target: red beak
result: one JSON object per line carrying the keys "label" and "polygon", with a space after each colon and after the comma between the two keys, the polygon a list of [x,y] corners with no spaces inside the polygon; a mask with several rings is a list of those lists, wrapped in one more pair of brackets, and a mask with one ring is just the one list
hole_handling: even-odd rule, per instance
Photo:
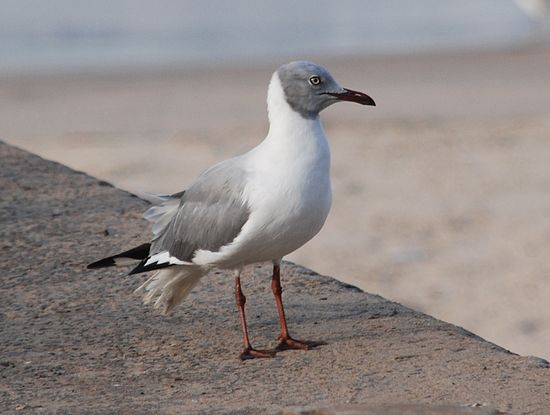
{"label": "red beak", "polygon": [[332,93],[326,93],[337,98],[343,101],[349,101],[358,103],[363,105],[376,106],[375,102],[371,97],[364,93],[344,88],[344,92]]}

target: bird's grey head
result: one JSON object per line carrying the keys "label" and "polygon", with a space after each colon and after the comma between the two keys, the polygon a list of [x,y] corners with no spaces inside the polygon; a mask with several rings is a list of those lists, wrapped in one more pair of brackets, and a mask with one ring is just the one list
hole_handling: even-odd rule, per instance
{"label": "bird's grey head", "polygon": [[374,100],[366,94],[341,87],[324,67],[314,63],[305,61],[294,61],[280,67],[277,72],[287,102],[293,110],[297,112],[303,117],[307,119],[313,119],[317,117],[320,111],[333,104],[340,101],[350,101],[366,105],[375,105]]}

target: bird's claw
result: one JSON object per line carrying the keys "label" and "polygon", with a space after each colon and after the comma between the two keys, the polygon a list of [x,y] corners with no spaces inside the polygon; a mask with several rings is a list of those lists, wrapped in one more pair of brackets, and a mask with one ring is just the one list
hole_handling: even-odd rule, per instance
{"label": "bird's claw", "polygon": [[242,361],[251,359],[260,358],[273,358],[276,354],[276,350],[259,350],[251,348],[245,348],[239,357]]}
{"label": "bird's claw", "polygon": [[279,351],[290,350],[308,350],[322,345],[326,345],[326,343],[321,341],[304,341],[292,339],[291,337],[279,337],[280,341],[275,350]]}

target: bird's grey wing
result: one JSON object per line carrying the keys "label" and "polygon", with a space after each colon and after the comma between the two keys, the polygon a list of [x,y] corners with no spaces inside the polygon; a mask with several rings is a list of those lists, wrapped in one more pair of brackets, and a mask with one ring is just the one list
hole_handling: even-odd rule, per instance
{"label": "bird's grey wing", "polygon": [[154,195],[150,194],[142,195],[142,197],[154,204],[142,215],[145,219],[152,223],[152,230],[154,237],[158,237],[170,222],[177,212],[181,199],[185,192],[183,191],[178,193],[170,195]]}
{"label": "bird's grey wing", "polygon": [[181,261],[191,261],[197,250],[208,250],[215,251],[234,240],[248,219],[250,213],[247,205],[243,198],[243,194],[246,181],[246,171],[238,164],[238,158],[228,160],[214,166],[202,174],[182,195],[177,209],[166,226],[161,229],[152,242],[150,255],[168,251],[170,255]]}

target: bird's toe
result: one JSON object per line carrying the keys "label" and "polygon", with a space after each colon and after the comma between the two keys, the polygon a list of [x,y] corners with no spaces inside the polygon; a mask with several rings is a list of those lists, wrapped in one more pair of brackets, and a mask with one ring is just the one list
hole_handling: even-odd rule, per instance
{"label": "bird's toe", "polygon": [[316,347],[327,344],[326,342],[318,341],[306,341],[298,340],[288,337],[286,338],[279,338],[280,341],[276,348],[277,351],[290,350],[309,350]]}
{"label": "bird's toe", "polygon": [[273,358],[276,354],[276,350],[259,350],[251,348],[245,348],[241,354],[239,356],[241,360],[248,360],[258,358]]}

